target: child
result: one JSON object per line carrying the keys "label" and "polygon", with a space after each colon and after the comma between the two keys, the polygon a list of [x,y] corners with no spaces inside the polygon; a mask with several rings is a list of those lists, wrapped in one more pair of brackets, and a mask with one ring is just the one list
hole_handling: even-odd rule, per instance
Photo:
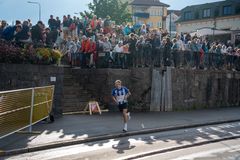
{"label": "child", "polygon": [[112,96],[115,103],[118,104],[119,110],[122,114],[124,122],[124,125],[123,132],[127,132],[127,121],[130,120],[130,112],[128,112],[128,103],[127,99],[131,94],[130,92],[126,87],[122,86],[122,82],[120,80],[116,80],[115,83],[115,87],[112,91]]}

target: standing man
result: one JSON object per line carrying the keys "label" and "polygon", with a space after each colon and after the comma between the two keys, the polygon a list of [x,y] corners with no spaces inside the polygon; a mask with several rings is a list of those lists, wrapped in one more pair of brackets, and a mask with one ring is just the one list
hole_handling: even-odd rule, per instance
{"label": "standing man", "polygon": [[132,94],[130,92],[126,87],[122,86],[122,84],[121,80],[116,80],[115,83],[115,87],[112,91],[112,96],[115,103],[118,104],[119,109],[120,113],[121,111],[122,113],[124,124],[123,132],[127,132],[127,121],[130,120],[130,112],[128,112],[128,99],[127,101],[128,97]]}

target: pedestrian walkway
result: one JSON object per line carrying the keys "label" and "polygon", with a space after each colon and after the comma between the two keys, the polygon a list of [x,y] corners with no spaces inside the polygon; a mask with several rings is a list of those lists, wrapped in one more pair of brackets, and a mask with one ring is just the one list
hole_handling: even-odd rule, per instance
{"label": "pedestrian walkway", "polygon": [[[33,131],[40,131],[40,134],[23,134],[17,133],[5,138],[0,141],[0,152],[3,151],[3,152],[11,150],[22,149],[27,149],[36,147],[41,146],[47,146],[51,144],[58,143],[64,144],[66,142],[80,140],[87,140],[93,137],[109,137],[109,135],[124,136],[122,132],[122,128],[123,126],[121,116],[119,113],[112,113],[108,112],[101,115],[84,115],[80,114],[76,115],[66,115],[61,118],[57,119],[54,123],[47,124],[43,123],[38,124],[33,127]],[[217,109],[203,110],[180,112],[153,112],[135,113],[131,113],[131,120],[129,121],[128,128],[129,130],[127,134],[132,135],[130,134],[146,133],[147,130],[151,132],[167,129],[172,127],[173,128],[182,126],[186,126],[202,124],[207,124],[216,122],[231,121],[240,120],[240,107],[235,107],[233,108],[225,108]]]}

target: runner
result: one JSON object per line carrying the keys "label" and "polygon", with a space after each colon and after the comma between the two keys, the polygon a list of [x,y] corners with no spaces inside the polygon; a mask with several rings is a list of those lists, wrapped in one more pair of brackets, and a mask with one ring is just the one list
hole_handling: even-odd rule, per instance
{"label": "runner", "polygon": [[128,103],[127,99],[131,94],[130,92],[126,87],[122,86],[122,84],[121,80],[116,80],[115,83],[115,88],[112,90],[112,94],[114,102],[116,102],[117,105],[118,103],[119,111],[122,113],[124,124],[123,132],[127,132],[127,121],[130,120],[130,112],[128,112]]}

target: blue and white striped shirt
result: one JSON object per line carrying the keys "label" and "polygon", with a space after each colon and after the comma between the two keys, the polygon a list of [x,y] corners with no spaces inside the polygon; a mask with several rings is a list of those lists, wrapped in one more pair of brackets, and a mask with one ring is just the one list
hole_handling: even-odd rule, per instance
{"label": "blue and white striped shirt", "polygon": [[120,89],[116,88],[115,87],[112,91],[112,96],[114,96],[119,104],[122,104],[127,103],[127,99],[125,99],[125,97],[129,92],[129,90],[125,87],[121,87]]}

